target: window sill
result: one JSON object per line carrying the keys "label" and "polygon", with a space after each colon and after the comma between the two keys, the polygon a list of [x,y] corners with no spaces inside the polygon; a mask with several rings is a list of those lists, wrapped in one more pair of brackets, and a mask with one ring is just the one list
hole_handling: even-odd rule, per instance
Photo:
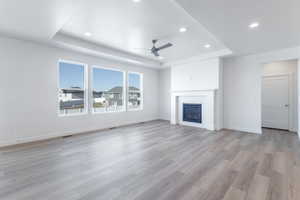
{"label": "window sill", "polygon": [[107,114],[115,113],[119,113],[126,112],[125,108],[124,110],[114,111],[99,112],[96,112],[92,111],[91,113],[94,115]]}
{"label": "window sill", "polygon": [[143,108],[139,108],[135,109],[129,109],[126,111],[130,112],[143,111]]}
{"label": "window sill", "polygon": [[66,117],[72,117],[79,116],[88,115],[88,112],[83,112],[85,113],[81,113],[67,114],[63,115],[65,114],[58,114],[58,117],[63,117],[61,118]]}

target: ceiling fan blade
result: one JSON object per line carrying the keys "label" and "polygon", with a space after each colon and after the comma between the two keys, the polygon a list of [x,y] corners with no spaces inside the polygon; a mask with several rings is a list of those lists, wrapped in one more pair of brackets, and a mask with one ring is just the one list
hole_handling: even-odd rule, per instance
{"label": "ceiling fan blade", "polygon": [[168,48],[174,45],[170,43],[168,43],[156,49],[159,51],[163,49]]}
{"label": "ceiling fan blade", "polygon": [[159,55],[157,51],[152,51],[153,54],[157,57],[159,57]]}

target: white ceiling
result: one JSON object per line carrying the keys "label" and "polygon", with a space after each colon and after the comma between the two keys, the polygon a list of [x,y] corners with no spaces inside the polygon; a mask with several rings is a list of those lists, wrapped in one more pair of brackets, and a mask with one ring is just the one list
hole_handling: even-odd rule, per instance
{"label": "white ceiling", "polygon": [[[118,49],[127,53],[118,52],[124,57],[145,62],[138,55],[153,59],[155,57],[145,50],[152,47],[151,39],[160,39],[159,45],[169,42],[174,43],[173,47],[161,51],[161,55],[166,58],[162,62],[171,62],[201,55],[213,54],[228,48],[238,54],[246,54],[296,46],[300,45],[300,10],[300,0],[253,0],[249,1],[233,0],[142,0],[138,3],[134,3],[133,0],[0,0],[0,33],[42,41],[55,41],[57,35],[62,35],[89,41],[100,46]],[[248,24],[255,21],[260,22],[260,27],[255,30],[249,30]],[[185,27],[189,30],[185,33],[179,33],[179,27]],[[84,32],[92,32],[92,37],[85,37]],[[206,44],[212,44],[211,48],[207,49],[202,46]]]}
{"label": "white ceiling", "polygon": [[[69,21],[61,30],[62,33],[67,34],[109,46],[152,58],[156,58],[147,49],[152,48],[152,39],[161,39],[157,46],[169,42],[174,43],[173,47],[160,51],[161,55],[165,58],[164,61],[172,61],[187,58],[199,54],[207,53],[225,48],[224,45],[216,40],[212,34],[211,34],[172,0],[142,0],[138,3],[135,3],[131,0],[85,0],[85,4]],[[187,27],[188,31],[185,33],[179,33],[179,27]],[[207,49],[202,46],[208,43],[212,45],[212,49]],[[87,37],[83,34],[87,32],[93,33],[91,37]]]}
{"label": "white ceiling", "polygon": [[6,34],[13,36],[18,36],[24,38],[28,38],[38,40],[48,40],[52,38],[57,32],[70,18],[74,11],[80,7],[80,0],[0,0],[0,32]]}
{"label": "white ceiling", "polygon": [[[176,0],[180,5],[220,40],[229,48],[238,54],[248,54],[296,46],[300,44],[300,0],[244,0],[246,1],[238,0]],[[257,21],[261,24],[256,30],[249,30],[248,26],[250,23]]]}

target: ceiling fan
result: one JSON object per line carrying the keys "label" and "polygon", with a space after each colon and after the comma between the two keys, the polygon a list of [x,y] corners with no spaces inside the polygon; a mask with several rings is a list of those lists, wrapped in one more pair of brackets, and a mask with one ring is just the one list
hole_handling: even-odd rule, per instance
{"label": "ceiling fan", "polygon": [[157,39],[153,39],[155,40],[152,40],[153,46],[151,49],[138,48],[134,48],[136,49],[150,51],[150,53],[157,57],[160,57],[159,52],[160,51],[162,50],[173,46],[173,44],[169,43],[166,44],[159,47],[156,47],[156,43],[159,41]]}
{"label": "ceiling fan", "polygon": [[150,50],[153,55],[157,57],[161,56],[159,55],[159,51],[160,51],[167,48],[172,47],[173,45],[172,43],[168,43],[159,47],[157,47],[155,46],[158,41],[159,40],[156,39],[152,40],[153,46]]}

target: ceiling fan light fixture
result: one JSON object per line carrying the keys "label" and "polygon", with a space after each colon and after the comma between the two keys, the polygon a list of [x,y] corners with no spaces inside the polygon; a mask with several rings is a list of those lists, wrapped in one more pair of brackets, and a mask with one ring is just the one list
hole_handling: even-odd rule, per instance
{"label": "ceiling fan light fixture", "polygon": [[254,22],[248,25],[250,26],[247,26],[251,29],[254,29],[258,27],[259,27],[260,24],[258,22]]}
{"label": "ceiling fan light fixture", "polygon": [[84,35],[88,37],[92,36],[93,35],[89,32],[85,32]]}
{"label": "ceiling fan light fixture", "polygon": [[204,47],[208,49],[212,47],[211,46],[210,44],[205,44]]}
{"label": "ceiling fan light fixture", "polygon": [[187,28],[185,27],[181,27],[179,30],[179,32],[183,33],[187,31]]}

